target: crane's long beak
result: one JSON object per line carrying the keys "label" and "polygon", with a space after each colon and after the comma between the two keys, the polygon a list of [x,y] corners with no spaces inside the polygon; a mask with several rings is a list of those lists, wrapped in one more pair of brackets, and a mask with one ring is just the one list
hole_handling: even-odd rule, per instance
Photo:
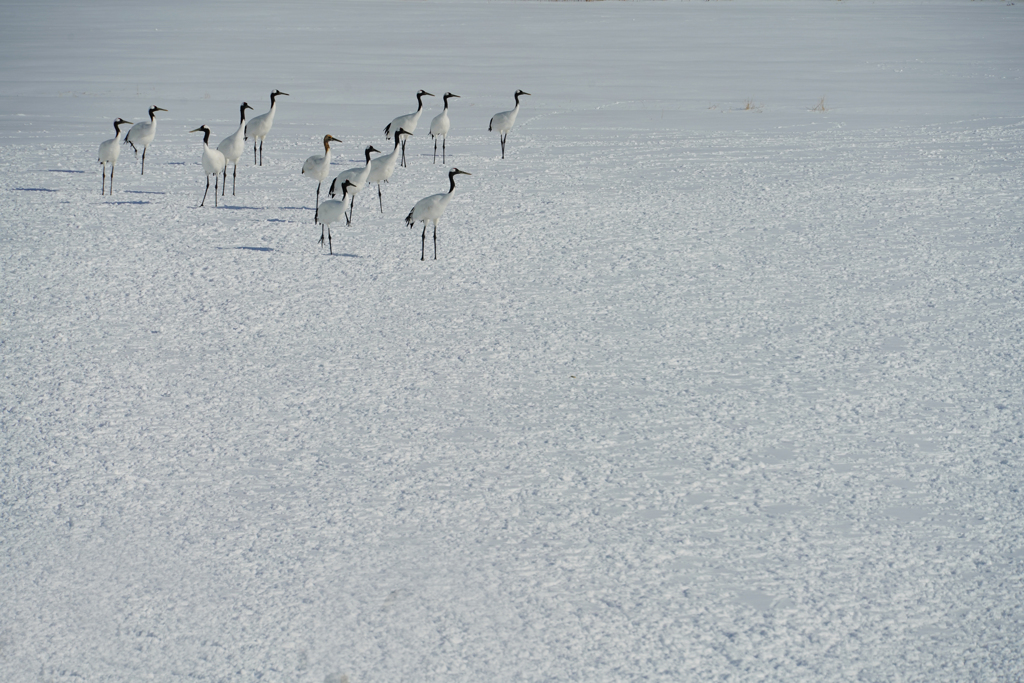
{"label": "crane's long beak", "polygon": [[191,133],[198,132],[204,132],[201,126],[200,128],[188,131]]}

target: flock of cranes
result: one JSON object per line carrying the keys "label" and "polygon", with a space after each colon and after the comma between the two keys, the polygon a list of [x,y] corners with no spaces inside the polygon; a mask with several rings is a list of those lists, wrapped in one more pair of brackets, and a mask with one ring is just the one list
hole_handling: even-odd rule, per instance
{"label": "flock of cranes", "polygon": [[[325,230],[329,252],[333,254],[330,225],[344,218],[351,225],[355,197],[369,184],[376,184],[381,214],[383,205],[380,183],[389,181],[401,157],[401,166],[407,167],[405,149],[408,138],[414,136],[423,108],[423,97],[435,97],[432,93],[420,89],[416,95],[417,111],[394,118],[384,129],[386,140],[394,139],[394,149],[386,155],[371,145],[364,150],[365,165],[342,171],[332,181],[327,194],[332,198],[320,203],[320,189],[330,172],[331,156],[330,142],[343,142],[329,134],[323,137],[324,153],[307,157],[300,173],[317,181],[314,221],[322,226],[320,245],[324,243]],[[253,139],[254,165],[262,165],[262,144],[271,131],[277,107],[277,98],[289,94],[275,89],[270,95],[271,105],[268,112],[247,121],[247,110],[254,109],[244,101],[240,107],[240,122],[238,128],[215,148],[210,147],[211,129],[205,124],[190,131],[203,133],[202,165],[206,178],[206,186],[200,206],[205,206],[211,175],[214,179],[214,199],[216,208],[218,191],[226,195],[227,166],[234,165],[232,191],[234,196],[238,162],[244,154],[246,140]],[[114,171],[122,143],[131,146],[137,156],[141,146],[143,176],[147,149],[155,138],[157,127],[156,112],[169,110],[154,106],[149,109],[149,120],[136,123],[119,118],[114,121],[115,137],[100,144],[98,158],[103,170],[101,195],[106,193],[106,166],[110,165],[110,191],[112,195]],[[433,223],[434,259],[437,259],[437,225],[455,191],[455,175],[470,175],[454,167],[448,174],[450,186],[448,192],[431,195],[417,202],[404,220],[408,227],[423,221],[421,240],[421,260],[425,260],[425,241],[428,222]],[[442,139],[442,164],[446,164],[446,140],[451,127],[449,115],[449,100],[460,96],[447,91],[443,97],[443,111],[431,120],[429,134],[434,140],[433,160],[436,164],[437,138]],[[519,89],[514,93],[515,107],[511,110],[494,114],[487,129],[499,133],[503,160],[508,132],[513,128],[520,106],[520,97],[529,93]],[[132,126],[123,137],[121,127]],[[340,190],[342,199],[333,199]],[[371,153],[383,154],[371,159]]]}

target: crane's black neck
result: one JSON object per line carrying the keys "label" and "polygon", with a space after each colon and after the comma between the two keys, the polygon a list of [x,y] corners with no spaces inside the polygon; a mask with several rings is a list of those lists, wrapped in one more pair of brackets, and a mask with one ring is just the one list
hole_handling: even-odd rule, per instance
{"label": "crane's black neck", "polygon": [[203,128],[204,134],[204,145],[208,146],[210,136],[211,132],[209,128],[205,127]]}
{"label": "crane's black neck", "polygon": [[115,133],[116,136],[120,134],[120,126],[124,124],[123,123],[120,119],[115,121],[113,125],[114,125]]}
{"label": "crane's black neck", "polygon": [[155,113],[158,109],[155,107],[151,107],[149,111],[149,115],[151,120],[151,124],[155,119]]}
{"label": "crane's black neck", "polygon": [[450,183],[450,187],[449,194],[453,193],[455,188],[455,177],[458,173],[453,169],[449,174]]}
{"label": "crane's black neck", "polygon": [[243,103],[240,107],[240,123],[244,123],[246,117],[245,112],[248,107],[247,103]]}
{"label": "crane's black neck", "polygon": [[520,95],[521,94],[517,92],[515,95],[515,101],[517,108],[520,104],[520,100],[519,102]]}
{"label": "crane's black neck", "polygon": [[423,93],[417,93],[418,106],[417,111],[418,112],[422,110],[423,105],[422,101]]}
{"label": "crane's black neck", "polygon": [[276,103],[277,92],[275,91],[276,92],[272,92],[270,96],[271,100],[271,108],[273,108]]}
{"label": "crane's black neck", "polygon": [[369,163],[371,159],[370,158],[371,151],[375,151],[375,149],[371,146],[370,146],[366,148],[365,153],[365,159],[366,163]]}

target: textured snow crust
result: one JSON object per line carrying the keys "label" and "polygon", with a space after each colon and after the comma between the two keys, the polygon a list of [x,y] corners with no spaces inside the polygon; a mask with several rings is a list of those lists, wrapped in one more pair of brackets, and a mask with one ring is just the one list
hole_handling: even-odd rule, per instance
{"label": "textured snow crust", "polygon": [[[0,36],[0,681],[226,681],[1019,680],[1024,677],[1024,344],[1024,6],[993,2],[676,2],[650,3],[382,2],[7,4]],[[352,227],[333,225],[334,257],[316,245],[312,183],[298,172],[327,132],[339,137],[332,174],[361,162],[366,144],[391,151],[380,129],[396,115],[413,111],[418,88],[435,93],[378,210],[373,187],[358,195]],[[271,89],[285,90],[260,168],[243,156],[235,195],[202,209],[201,135],[186,132],[206,122],[218,141],[235,130],[241,100],[264,113]],[[142,177],[131,149],[122,150],[113,197],[100,197],[96,149],[118,116],[137,122],[152,104],[166,107]],[[449,167],[467,170],[438,230],[438,260],[419,261],[420,233],[401,222],[417,199],[445,190]],[[447,168],[433,162],[425,127],[453,91]],[[528,90],[503,162],[488,117],[511,106],[514,89]]]}

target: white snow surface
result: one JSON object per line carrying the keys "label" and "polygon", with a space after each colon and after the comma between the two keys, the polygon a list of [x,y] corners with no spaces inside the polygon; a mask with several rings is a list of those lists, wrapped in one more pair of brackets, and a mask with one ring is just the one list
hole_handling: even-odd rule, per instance
{"label": "white snow surface", "polygon": [[[1007,681],[1024,679],[1024,314],[1024,4],[998,1],[460,2],[40,2],[4,2],[0,24],[0,681],[75,681]],[[335,168],[354,166],[394,116],[412,110],[417,89],[428,89],[424,117],[440,112],[443,92],[454,91],[448,167],[433,163],[429,136],[409,139],[408,162],[384,188],[383,216],[370,189],[358,198],[352,227],[333,226],[334,257],[317,245],[312,185],[298,170],[328,132],[337,137]],[[198,209],[204,186],[198,125],[210,124],[216,141],[233,131],[243,99],[263,114],[273,88],[284,90],[260,168],[241,158],[236,192]],[[122,150],[112,197],[101,197],[96,150],[118,116],[138,122],[152,104],[166,107],[142,177],[131,149]],[[401,222],[417,199],[445,190],[450,167],[467,170],[438,230],[438,260],[419,261],[421,234]],[[503,162],[488,118],[511,107],[517,87],[527,92]]]}

